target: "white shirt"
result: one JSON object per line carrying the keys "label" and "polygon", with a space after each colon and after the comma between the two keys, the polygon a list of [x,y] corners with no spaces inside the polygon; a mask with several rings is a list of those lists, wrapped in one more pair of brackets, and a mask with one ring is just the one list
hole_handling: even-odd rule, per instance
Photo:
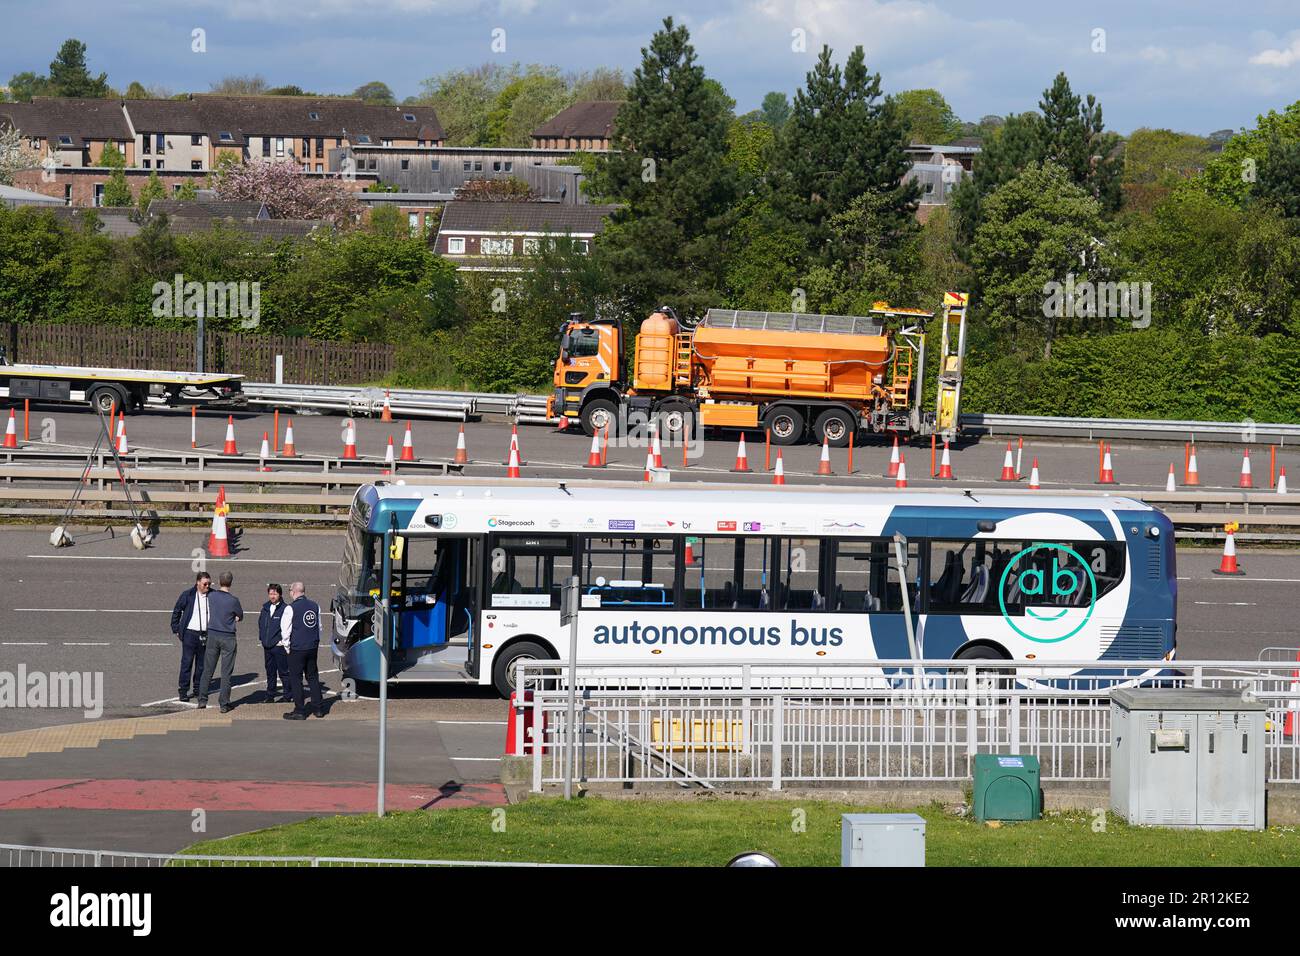
{"label": "white shirt", "polygon": [[292,606],[289,602],[285,602],[285,606],[281,618],[280,628],[281,632],[281,639],[278,645],[287,650],[289,649],[292,626],[293,613]]}
{"label": "white shirt", "polygon": [[188,630],[201,632],[206,630],[210,621],[208,594],[196,591],[196,598],[190,619],[186,626]]}

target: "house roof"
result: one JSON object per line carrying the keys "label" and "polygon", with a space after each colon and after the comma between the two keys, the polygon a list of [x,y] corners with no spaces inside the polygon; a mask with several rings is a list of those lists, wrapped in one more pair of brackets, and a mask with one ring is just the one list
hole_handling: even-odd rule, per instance
{"label": "house roof", "polygon": [[209,219],[221,217],[244,219],[270,219],[264,203],[254,201],[210,200],[204,199],[194,200],[158,199],[151,202],[148,209],[149,215],[165,214],[172,218],[194,218]]}
{"label": "house roof", "polygon": [[0,103],[0,121],[19,129],[25,136],[55,139],[61,135],[71,136],[78,147],[80,139],[105,140],[109,139],[126,140],[131,138],[131,131],[119,99],[36,97],[29,103]]}
{"label": "house roof", "polygon": [[607,138],[611,135],[615,118],[623,101],[580,101],[562,111],[531,133],[534,138]]}
{"label": "house roof", "polygon": [[0,184],[0,203],[11,206],[20,206],[25,205],[38,206],[64,207],[64,200],[40,193],[3,184]]}
{"label": "house roof", "polygon": [[463,232],[483,232],[509,234],[550,232],[555,234],[596,235],[603,229],[604,220],[619,207],[611,205],[581,204],[577,205],[543,202],[500,202],[458,200],[447,203],[444,209],[439,228],[440,233]]}

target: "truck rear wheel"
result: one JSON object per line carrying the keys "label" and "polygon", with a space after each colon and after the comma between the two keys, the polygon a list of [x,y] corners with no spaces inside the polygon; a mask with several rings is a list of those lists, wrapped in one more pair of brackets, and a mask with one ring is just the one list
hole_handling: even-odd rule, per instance
{"label": "truck rear wheel", "polygon": [[681,401],[667,401],[660,405],[656,412],[662,438],[668,439],[672,441],[684,440],[690,437],[690,427],[693,421],[695,411],[689,403]]}
{"label": "truck rear wheel", "polygon": [[785,446],[797,444],[805,438],[806,422],[803,414],[797,409],[791,406],[776,406],[768,411],[764,417],[764,427],[771,430],[772,443]]}
{"label": "truck rear wheel", "polygon": [[124,410],[126,403],[126,393],[118,387],[113,385],[98,385],[89,391],[87,398],[91,406],[104,414],[108,414],[115,409]]}
{"label": "truck rear wheel", "polygon": [[589,402],[583,407],[580,420],[584,431],[588,436],[604,431],[607,425],[611,436],[617,433],[618,417],[618,409],[614,402],[606,399],[596,399]]}
{"label": "truck rear wheel", "polygon": [[850,436],[856,430],[857,424],[856,417],[844,409],[833,408],[823,411],[817,418],[814,425],[814,434],[819,444],[824,440],[832,447],[844,447],[848,445]]}

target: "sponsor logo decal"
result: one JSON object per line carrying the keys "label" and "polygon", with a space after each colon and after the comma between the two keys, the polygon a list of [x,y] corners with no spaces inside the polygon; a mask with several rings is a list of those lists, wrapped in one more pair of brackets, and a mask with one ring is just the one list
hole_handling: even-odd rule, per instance
{"label": "sponsor logo decal", "polygon": [[608,530],[625,530],[629,531],[635,529],[636,523],[634,519],[608,519]]}
{"label": "sponsor logo decal", "polygon": [[593,644],[605,646],[732,647],[738,649],[755,646],[838,647],[843,644],[844,636],[842,627],[804,626],[793,618],[788,625],[712,625],[643,624],[635,619],[627,623],[601,624],[595,627],[592,637]]}
{"label": "sponsor logo decal", "polygon": [[737,531],[737,522],[733,521],[717,521],[716,530],[721,531]]}
{"label": "sponsor logo decal", "polygon": [[[998,585],[999,605],[1003,618],[1016,633],[1033,642],[1046,644],[1062,642],[1078,633],[1090,620],[1097,600],[1097,581],[1089,563],[1076,551],[1066,545],[1046,543],[1038,543],[1019,551],[1006,565]],[[1017,588],[1024,608],[1023,627],[1008,612],[1006,598],[1013,583]],[[1034,603],[1052,605],[1058,598],[1070,599],[1082,588],[1089,588],[1087,605],[1029,607]],[[1074,566],[1063,567],[1061,558],[1068,555],[1074,559]],[[1026,558],[1034,553],[1042,553],[1031,568]]]}
{"label": "sponsor logo decal", "polygon": [[743,528],[745,532],[758,532],[762,530],[762,526],[761,522],[745,522]]}
{"label": "sponsor logo decal", "polygon": [[487,525],[491,528],[519,528],[534,527],[537,523],[530,519],[516,519],[496,517],[488,518]]}

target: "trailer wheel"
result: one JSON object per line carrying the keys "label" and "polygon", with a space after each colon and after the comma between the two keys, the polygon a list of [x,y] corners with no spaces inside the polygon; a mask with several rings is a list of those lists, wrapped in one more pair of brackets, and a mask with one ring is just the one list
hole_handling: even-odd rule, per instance
{"label": "trailer wheel", "polygon": [[593,399],[582,408],[580,420],[584,431],[589,437],[603,431],[608,426],[611,435],[616,434],[618,421],[617,407],[614,402],[606,399]]}
{"label": "trailer wheel", "polygon": [[127,397],[124,391],[116,385],[98,385],[90,390],[87,397],[92,407],[105,414],[109,413],[115,409],[125,410]]}
{"label": "trailer wheel", "polygon": [[824,411],[817,418],[814,425],[814,434],[819,444],[824,440],[832,447],[846,447],[849,443],[850,436],[857,428],[856,417],[844,409],[832,408]]}
{"label": "trailer wheel", "polygon": [[806,424],[804,416],[799,410],[791,406],[776,406],[768,411],[764,418],[764,427],[771,430],[772,443],[785,446],[797,444],[804,439]]}

